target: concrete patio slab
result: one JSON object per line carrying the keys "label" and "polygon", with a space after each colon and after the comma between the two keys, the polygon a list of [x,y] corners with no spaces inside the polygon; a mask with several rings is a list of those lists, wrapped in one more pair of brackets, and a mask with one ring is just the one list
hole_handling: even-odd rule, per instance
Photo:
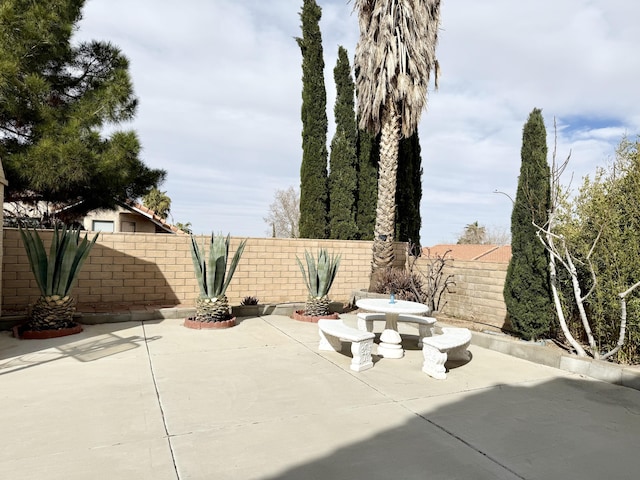
{"label": "concrete patio slab", "polygon": [[[276,315],[266,317],[242,319],[239,325],[228,330],[204,331],[185,329],[180,319],[89,325],[82,334],[50,340],[20,340],[0,331],[0,419],[5,439],[0,454],[0,471],[11,480],[74,479],[329,479],[532,479],[637,478],[635,452],[640,432],[640,392],[471,345],[472,360],[464,364],[450,364],[447,380],[436,380],[421,372],[422,359],[414,329],[404,332],[404,359],[376,359],[373,369],[358,373],[349,370],[350,352],[318,352],[317,326]],[[344,315],[345,322],[353,322],[356,316]]]}

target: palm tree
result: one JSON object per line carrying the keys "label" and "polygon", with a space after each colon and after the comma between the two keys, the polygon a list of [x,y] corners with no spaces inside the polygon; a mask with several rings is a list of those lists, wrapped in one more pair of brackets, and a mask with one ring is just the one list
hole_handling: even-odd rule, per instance
{"label": "palm tree", "polygon": [[481,244],[485,243],[486,232],[486,228],[478,223],[478,220],[473,223],[466,225],[464,230],[457,242],[459,244]]}
{"label": "palm tree", "polygon": [[157,215],[164,220],[166,220],[170,212],[171,201],[170,197],[166,195],[166,191],[160,191],[157,187],[153,187],[148,194],[143,197],[143,205],[153,211]]}
{"label": "palm tree", "polygon": [[435,54],[440,16],[440,0],[355,0],[355,8],[359,14],[360,36],[355,55],[355,71],[360,127],[374,134],[381,133],[377,207],[374,234],[371,284],[373,285],[381,271],[393,262],[393,240],[395,228],[395,199],[399,141],[412,135],[417,128],[422,111],[426,106],[428,85],[432,69],[434,71],[437,89],[438,65]]}

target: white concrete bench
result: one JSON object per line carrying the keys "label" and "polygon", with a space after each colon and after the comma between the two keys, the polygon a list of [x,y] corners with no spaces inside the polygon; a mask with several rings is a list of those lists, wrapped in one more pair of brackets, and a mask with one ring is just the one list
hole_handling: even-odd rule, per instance
{"label": "white concrete bench", "polygon": [[[437,319],[433,317],[429,317],[409,314],[400,314],[398,317],[398,322],[415,324],[418,328],[418,347],[422,348],[423,344],[422,339],[434,335],[434,329]],[[363,312],[357,314],[357,321],[358,329],[364,331],[373,332],[373,321],[385,321],[385,313],[361,313]]]}
{"label": "white concrete bench", "polygon": [[446,379],[446,373],[445,364],[447,360],[453,360],[470,361],[470,354],[467,350],[472,338],[471,332],[465,328],[445,328],[442,328],[442,334],[438,334],[423,338],[423,353],[424,361],[422,371],[434,378],[439,379]]}
{"label": "white concrete bench", "polygon": [[359,372],[373,367],[372,356],[374,334],[369,332],[365,332],[347,325],[341,320],[320,319],[317,323],[320,337],[319,350],[340,352],[342,349],[342,342],[351,342],[351,350],[353,358],[349,369]]}

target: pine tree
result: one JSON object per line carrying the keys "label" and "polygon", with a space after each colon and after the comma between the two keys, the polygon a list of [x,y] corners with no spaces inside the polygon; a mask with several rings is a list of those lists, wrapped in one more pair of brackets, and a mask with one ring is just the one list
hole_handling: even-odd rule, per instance
{"label": "pine tree", "polygon": [[524,126],[521,153],[521,166],[516,196],[511,219],[512,249],[512,257],[508,267],[504,290],[504,297],[511,325],[525,340],[539,338],[549,332],[552,320],[552,310],[548,266],[548,259],[545,248],[536,235],[537,230],[533,223],[542,226],[547,222],[550,203],[550,171],[547,159],[546,130],[540,109],[534,109],[530,114],[528,120]]}
{"label": "pine tree", "polygon": [[330,238],[346,240],[358,239],[358,232],[355,217],[357,182],[357,173],[356,169],[357,157],[357,131],[354,104],[354,95],[355,89],[346,49],[340,46],[338,52],[338,58],[334,72],[334,77],[336,84],[336,101],[334,110],[336,129],[331,145],[329,183],[329,197],[330,201],[329,218]]}
{"label": "pine tree", "polygon": [[421,153],[418,131],[416,130],[410,137],[402,139],[399,146],[396,200],[396,237],[398,241],[411,243],[420,248],[420,235],[421,221],[420,204],[422,196],[422,180]]}
{"label": "pine tree", "polygon": [[300,212],[299,232],[301,238],[328,238],[328,222],[327,139],[328,121],[326,111],[326,93],[324,81],[324,65],[321,33],[319,26],[321,15],[321,9],[314,0],[304,0],[300,15],[302,23],[302,37],[295,38],[302,52],[303,82],[301,116],[303,128],[302,133],[302,143],[303,155],[301,167]]}
{"label": "pine tree", "polygon": [[117,202],[140,197],[164,179],[165,171],[148,169],[139,158],[140,145],[134,131],[116,131],[106,138],[101,135],[101,128],[133,119],[137,105],[128,71],[129,62],[113,44],[95,41],[72,45],[71,36],[81,16],[84,0],[51,0],[47,2],[27,2],[20,0],[3,0],[0,10],[0,153],[9,183],[5,200],[33,204],[44,201],[60,206],[74,204],[78,215],[95,208],[112,208]]}
{"label": "pine tree", "polygon": [[358,239],[363,240],[372,241],[374,232],[376,213],[378,168],[379,156],[379,136],[376,136],[364,130],[358,130],[357,152],[358,160],[357,178],[358,184],[356,203],[356,220],[358,231]]}

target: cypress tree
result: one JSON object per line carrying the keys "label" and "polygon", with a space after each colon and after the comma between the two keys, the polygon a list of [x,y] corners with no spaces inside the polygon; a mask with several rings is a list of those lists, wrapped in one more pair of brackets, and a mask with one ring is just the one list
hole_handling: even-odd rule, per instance
{"label": "cypress tree", "polygon": [[328,238],[328,217],[327,146],[327,133],[328,123],[326,111],[326,93],[323,74],[324,66],[321,32],[319,26],[321,15],[321,9],[314,0],[304,0],[300,15],[302,23],[302,37],[295,38],[302,52],[303,85],[301,114],[302,124],[302,146],[303,152],[301,168],[300,211],[299,232],[301,238]]}
{"label": "cypress tree", "polygon": [[358,162],[358,188],[356,197],[356,220],[358,231],[358,238],[361,240],[373,241],[376,213],[378,168],[379,156],[379,135],[376,136],[364,130],[358,130],[357,150]]}
{"label": "cypress tree", "polygon": [[354,107],[354,95],[355,89],[346,49],[340,46],[338,53],[338,58],[334,72],[334,77],[336,84],[336,101],[334,110],[336,129],[331,145],[329,183],[329,218],[330,238],[346,240],[357,239],[358,233],[355,217],[357,182],[356,161],[357,131]]}
{"label": "cypress tree", "polygon": [[410,137],[402,139],[399,146],[396,200],[396,237],[399,242],[410,242],[420,248],[420,232],[421,224],[420,203],[422,196],[422,182],[421,149],[417,129]]}
{"label": "cypress tree", "polygon": [[521,153],[521,166],[516,196],[511,219],[512,249],[512,257],[508,267],[503,294],[512,327],[525,339],[539,338],[549,332],[552,320],[552,310],[548,266],[548,258],[545,248],[536,235],[537,230],[533,223],[542,226],[547,222],[550,203],[550,171],[547,159],[546,130],[540,109],[534,109],[530,114],[528,120],[524,126]]}

